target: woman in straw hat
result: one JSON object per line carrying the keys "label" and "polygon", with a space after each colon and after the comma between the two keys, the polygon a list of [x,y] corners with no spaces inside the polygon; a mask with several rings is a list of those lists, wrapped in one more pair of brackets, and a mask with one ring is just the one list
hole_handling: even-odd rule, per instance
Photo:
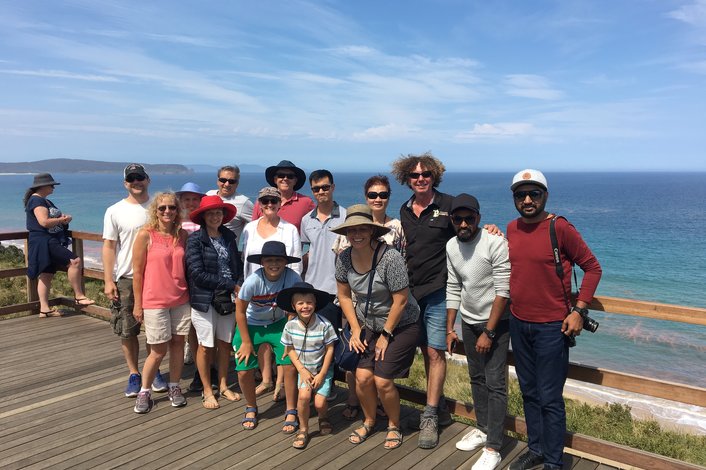
{"label": "woman in straw hat", "polygon": [[[346,222],[331,230],[337,233],[346,235],[351,246],[342,252],[336,261],[336,274],[339,301],[352,332],[351,347],[361,355],[356,372],[356,392],[363,408],[364,420],[362,426],[353,431],[349,437],[351,443],[360,444],[370,436],[374,429],[378,394],[389,420],[384,445],[385,449],[395,449],[403,443],[400,428],[400,398],[393,379],[407,377],[414,357],[419,329],[417,323],[419,308],[409,291],[409,284],[405,262],[399,252],[378,239],[391,229],[374,221],[372,211],[368,205],[359,204],[347,208]],[[352,298],[354,293],[357,301],[354,306]]]}
{"label": "woman in straw hat", "polygon": [[[200,230],[191,234],[187,242],[186,261],[191,302],[192,323],[196,331],[199,345],[196,354],[196,362],[199,375],[204,384],[211,384],[210,365],[215,347],[217,354],[219,391],[220,396],[232,401],[240,400],[241,396],[227,387],[227,372],[233,334],[235,327],[235,307],[229,298],[231,293],[235,296],[238,290],[237,283],[242,271],[242,265],[235,235],[223,225],[236,215],[236,206],[223,202],[218,195],[202,197],[199,207],[190,214],[191,221],[201,226]],[[208,409],[220,408],[210,386],[204,386],[203,391],[203,406]],[[216,293],[227,294],[224,302],[219,301]]]}
{"label": "woman in straw hat", "polygon": [[26,227],[28,231],[28,278],[39,280],[37,289],[40,303],[40,318],[63,316],[60,311],[49,307],[49,294],[53,277],[58,269],[67,269],[67,276],[74,293],[75,302],[78,307],[91,305],[96,303],[85,296],[82,286],[82,269],[80,260],[76,255],[66,248],[69,242],[67,234],[68,226],[72,219],[70,215],[63,213],[46,197],[54,192],[55,186],[60,184],[48,173],[35,175],[33,183],[27,190],[23,198],[26,214]]}

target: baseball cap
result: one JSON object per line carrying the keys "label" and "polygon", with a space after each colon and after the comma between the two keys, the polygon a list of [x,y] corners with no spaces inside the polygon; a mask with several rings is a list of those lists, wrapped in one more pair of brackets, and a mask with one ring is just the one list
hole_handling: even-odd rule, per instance
{"label": "baseball cap", "polygon": [[124,172],[124,178],[127,178],[129,175],[134,174],[142,176],[148,179],[148,176],[143,165],[136,163],[131,163],[125,167]]}
{"label": "baseball cap", "polygon": [[534,184],[538,185],[542,187],[548,191],[548,187],[546,178],[543,173],[537,170],[531,169],[526,169],[519,172],[514,175],[510,189],[513,191],[519,186],[525,184]]}
{"label": "baseball cap", "polygon": [[458,209],[467,209],[475,212],[480,214],[480,206],[478,200],[473,196],[465,193],[461,193],[453,199],[451,207],[451,214]]}

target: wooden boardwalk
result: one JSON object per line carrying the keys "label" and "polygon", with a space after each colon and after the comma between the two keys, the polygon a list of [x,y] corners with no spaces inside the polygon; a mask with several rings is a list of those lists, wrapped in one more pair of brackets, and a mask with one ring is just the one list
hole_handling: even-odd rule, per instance
{"label": "wooden boardwalk", "polygon": [[[154,394],[155,406],[147,416],[133,413],[134,400],[123,397],[127,374],[118,342],[106,322],[82,315],[71,315],[63,318],[40,319],[36,316],[0,321],[0,468],[53,468],[144,468],[331,469],[469,469],[481,454],[457,451],[453,445],[467,430],[467,425],[457,422],[442,431],[439,447],[431,451],[417,448],[417,432],[405,430],[403,447],[393,451],[383,449],[384,422],[379,423],[379,431],[361,445],[355,446],[346,441],[355,424],[341,419],[342,397],[332,406],[330,414],[334,428],[333,434],[321,437],[315,431],[306,451],[297,451],[291,447],[292,437],[281,434],[284,406],[265,397],[259,401],[260,423],[255,431],[244,431],[240,425],[244,410],[243,402],[221,402],[221,409],[211,411],[203,408],[198,395],[187,392],[188,406],[180,409],[172,408],[165,394]],[[616,468],[588,458],[565,454],[565,468],[577,470],[606,470]],[[506,437],[502,468],[526,448],[525,443]],[[419,411],[405,406],[402,413],[405,418],[413,417]],[[184,377],[190,377],[193,365],[184,370]],[[315,416],[310,430],[317,431]],[[185,389],[190,380],[182,380]]]}

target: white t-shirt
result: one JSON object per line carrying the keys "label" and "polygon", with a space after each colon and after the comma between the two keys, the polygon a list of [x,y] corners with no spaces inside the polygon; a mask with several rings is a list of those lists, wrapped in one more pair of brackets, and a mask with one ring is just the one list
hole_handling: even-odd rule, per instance
{"label": "white t-shirt", "polygon": [[[236,216],[224,226],[232,231],[236,236],[239,241],[244,228],[244,226],[251,221],[254,207],[254,204],[244,195],[237,193],[228,198],[221,196],[222,201],[236,207]],[[209,190],[205,195],[219,195],[217,190]]]}
{"label": "white t-shirt", "polygon": [[[285,244],[287,256],[301,258],[301,241],[296,226],[281,218],[276,232],[270,236],[266,238],[261,237],[257,231],[257,226],[259,219],[253,221],[247,224],[244,229],[242,234],[243,246],[244,278],[246,278],[251,274],[261,267],[261,265],[247,262],[247,256],[255,254],[261,254],[263,245],[268,241],[279,241]],[[286,265],[300,275],[302,271],[302,267],[301,262]]]}
{"label": "white t-shirt", "polygon": [[133,273],[132,266],[132,247],[137,234],[147,221],[147,209],[151,201],[148,201],[142,204],[133,204],[124,199],[107,208],[104,218],[103,239],[117,241],[116,252],[116,265],[114,275],[115,281],[121,277],[131,278]]}

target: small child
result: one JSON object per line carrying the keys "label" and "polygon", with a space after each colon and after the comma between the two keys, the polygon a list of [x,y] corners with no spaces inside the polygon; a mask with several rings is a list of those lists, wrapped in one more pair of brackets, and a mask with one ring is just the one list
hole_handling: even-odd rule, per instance
{"label": "small child", "polygon": [[299,391],[297,404],[299,423],[299,429],[292,446],[297,449],[304,449],[309,441],[308,427],[310,412],[310,399],[315,392],[314,405],[318,413],[319,431],[321,435],[331,434],[332,426],[327,416],[328,409],[327,398],[331,389],[333,377],[333,368],[334,342],[338,339],[330,322],[316,313],[325,307],[330,301],[330,294],[313,288],[311,284],[300,281],[290,288],[280,291],[277,297],[277,304],[286,309],[295,311],[298,316],[285,324],[281,340],[292,363],[298,372],[298,385]]}

